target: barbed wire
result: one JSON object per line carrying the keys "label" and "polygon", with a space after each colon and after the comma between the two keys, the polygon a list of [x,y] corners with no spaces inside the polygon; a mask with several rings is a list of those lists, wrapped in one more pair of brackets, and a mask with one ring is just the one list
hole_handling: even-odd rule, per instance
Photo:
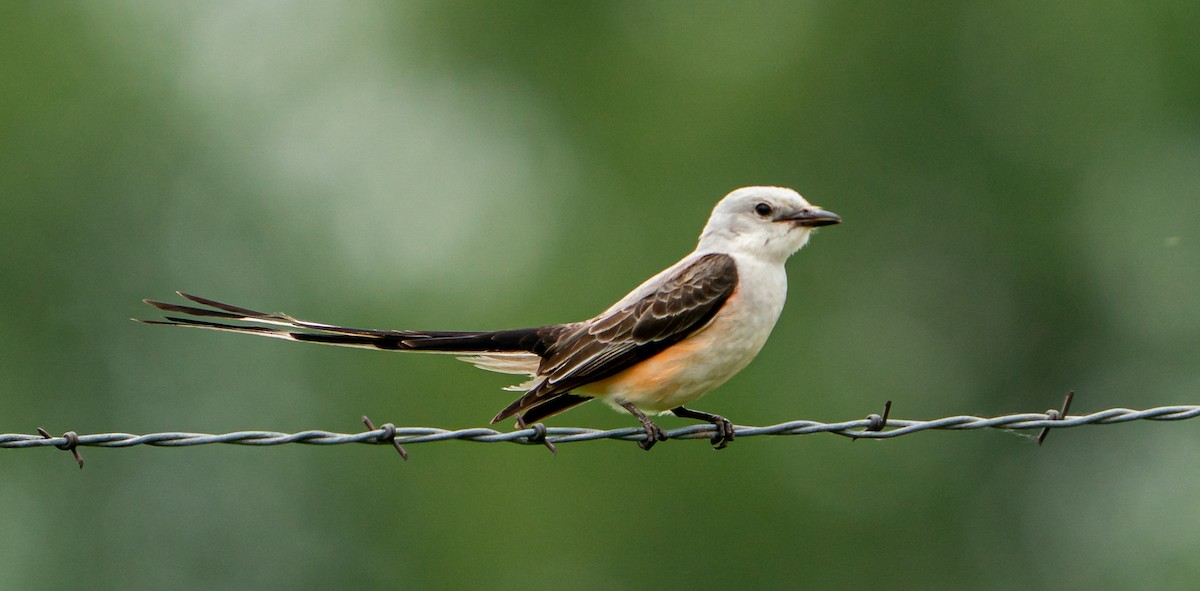
{"label": "barbed wire", "polygon": [[[390,423],[378,428],[363,416],[369,430],[356,433],[342,433],[314,430],[289,433],[270,431],[241,431],[219,434],[184,432],[164,432],[139,435],[126,433],[103,433],[79,435],[74,432],[55,437],[39,427],[38,434],[0,434],[0,448],[30,448],[51,446],[71,451],[82,469],[83,463],[78,447],[126,448],[139,445],[178,447],[213,444],[269,446],[293,443],[312,445],[357,444],[392,444],[406,460],[407,454],[402,445],[458,440],[482,443],[506,442],[527,445],[544,445],[554,450],[556,444],[610,439],[635,442],[645,440],[645,430],[636,427],[605,430],[571,427],[548,427],[540,423],[518,430],[503,432],[488,428],[446,429],[427,427],[396,427]],[[1091,425],[1109,425],[1143,420],[1158,421],[1178,421],[1200,417],[1200,405],[1161,406],[1142,410],[1114,408],[1083,415],[1067,415],[1072,395],[1068,393],[1061,410],[987,417],[963,415],[927,420],[889,419],[891,402],[886,403],[883,415],[871,414],[867,418],[830,423],[807,420],[795,420],[767,426],[735,426],[736,438],[830,433],[856,439],[888,439],[928,430],[949,430],[956,431],[994,429],[1007,431],[1042,429],[1037,439],[1040,445],[1049,430]],[[717,433],[715,425],[699,424],[666,431],[668,439],[712,439]]]}

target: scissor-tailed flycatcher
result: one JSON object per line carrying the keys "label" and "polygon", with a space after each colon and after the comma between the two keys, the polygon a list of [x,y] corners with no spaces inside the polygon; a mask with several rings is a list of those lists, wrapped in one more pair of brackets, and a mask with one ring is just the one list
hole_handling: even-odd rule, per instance
{"label": "scissor-tailed flycatcher", "polygon": [[522,427],[598,397],[637,416],[646,431],[646,440],[638,444],[647,450],[666,436],[644,413],[665,414],[711,422],[718,428],[712,444],[721,449],[734,438],[734,426],[723,416],[684,408],[743,369],[761,350],[782,310],[786,295],[785,261],[806,244],[814,227],[840,223],[841,217],[812,205],[790,188],[746,187],[731,192],[716,205],[694,251],[675,264],[653,276],[599,315],[581,322],[497,331],[437,331],[357,329],[304,321],[282,314],[268,314],[180,293],[203,308],[145,300],[159,310],[246,324],[231,324],[173,316],[149,323],[238,332],[304,342],[384,350],[454,353],[481,368],[504,373],[529,375],[531,380],[509,389],[525,393],[497,414],[492,423],[514,416]]}

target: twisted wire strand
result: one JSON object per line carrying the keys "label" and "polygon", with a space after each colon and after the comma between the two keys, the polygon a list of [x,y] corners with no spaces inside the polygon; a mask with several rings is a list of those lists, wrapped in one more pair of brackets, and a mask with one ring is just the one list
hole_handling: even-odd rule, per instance
{"label": "twisted wire strand", "polygon": [[[28,448],[54,446],[64,450],[82,447],[122,448],[143,445],[162,447],[179,447],[212,444],[267,446],[295,443],[313,445],[332,445],[353,443],[401,445],[457,440],[485,443],[505,442],[529,445],[542,445],[611,439],[629,441],[643,441],[646,435],[640,427],[605,430],[570,427],[536,427],[503,432],[488,428],[472,428],[452,430],[428,427],[385,427],[350,434],[316,430],[288,433],[269,431],[240,431],[221,434],[170,432],[144,434],[108,433],[77,435],[73,432],[58,437],[24,434],[0,434],[0,448]],[[888,439],[927,430],[962,430],[995,429],[1002,430],[1059,429],[1089,425],[1108,425],[1142,420],[1159,421],[1176,421],[1197,418],[1200,414],[1200,405],[1176,405],[1137,410],[1124,408],[1114,408],[1083,415],[1060,416],[1056,411],[987,417],[964,415],[927,420],[911,420],[871,417],[834,423],[797,420],[766,426],[735,426],[736,437],[799,435],[830,433],[857,439]],[[713,425],[700,424],[667,431],[669,439],[709,439],[717,433]]]}

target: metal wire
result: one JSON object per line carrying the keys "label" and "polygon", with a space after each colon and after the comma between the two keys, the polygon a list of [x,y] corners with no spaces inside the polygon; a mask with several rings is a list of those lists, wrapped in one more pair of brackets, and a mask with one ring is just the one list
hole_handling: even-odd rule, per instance
{"label": "metal wire", "polygon": [[[569,427],[546,427],[540,424],[509,432],[501,432],[486,427],[451,430],[427,427],[397,427],[387,424],[380,428],[350,434],[316,430],[288,433],[268,431],[242,431],[219,434],[168,432],[139,435],[124,433],[105,433],[78,435],[72,431],[55,438],[39,428],[40,434],[0,434],[0,448],[28,448],[54,446],[77,454],[76,447],[122,448],[142,445],[177,447],[212,444],[267,446],[294,443],[313,445],[331,445],[355,443],[400,445],[456,440],[486,443],[505,442],[529,445],[541,445],[612,439],[628,441],[643,441],[646,433],[640,427],[605,430]],[[1115,408],[1084,415],[1070,416],[1055,410],[991,417],[953,416],[930,420],[889,419],[887,414],[835,423],[798,420],[767,426],[735,426],[736,438],[829,433],[857,439],[888,439],[927,430],[962,430],[995,429],[1004,430],[1061,429],[1086,425],[1108,425],[1141,420],[1174,421],[1197,418],[1200,414],[1199,405],[1179,405],[1138,410]],[[709,439],[717,433],[713,425],[701,424],[665,431],[670,439]]]}

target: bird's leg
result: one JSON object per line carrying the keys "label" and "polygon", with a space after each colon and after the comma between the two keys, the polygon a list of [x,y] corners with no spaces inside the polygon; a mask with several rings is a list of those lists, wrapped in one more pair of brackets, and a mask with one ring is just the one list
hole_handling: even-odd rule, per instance
{"label": "bird's leg", "polygon": [[638,442],[639,447],[645,450],[650,450],[653,445],[659,441],[664,441],[668,439],[667,434],[639,409],[631,403],[627,402],[620,402],[620,406],[624,408],[639,420],[642,424],[646,434],[646,440]]}
{"label": "bird's leg", "polygon": [[715,449],[724,449],[735,437],[735,431],[731,422],[722,416],[716,414],[693,410],[680,406],[670,410],[673,414],[681,418],[685,418],[706,421],[712,423],[716,428],[717,434],[710,440]]}

